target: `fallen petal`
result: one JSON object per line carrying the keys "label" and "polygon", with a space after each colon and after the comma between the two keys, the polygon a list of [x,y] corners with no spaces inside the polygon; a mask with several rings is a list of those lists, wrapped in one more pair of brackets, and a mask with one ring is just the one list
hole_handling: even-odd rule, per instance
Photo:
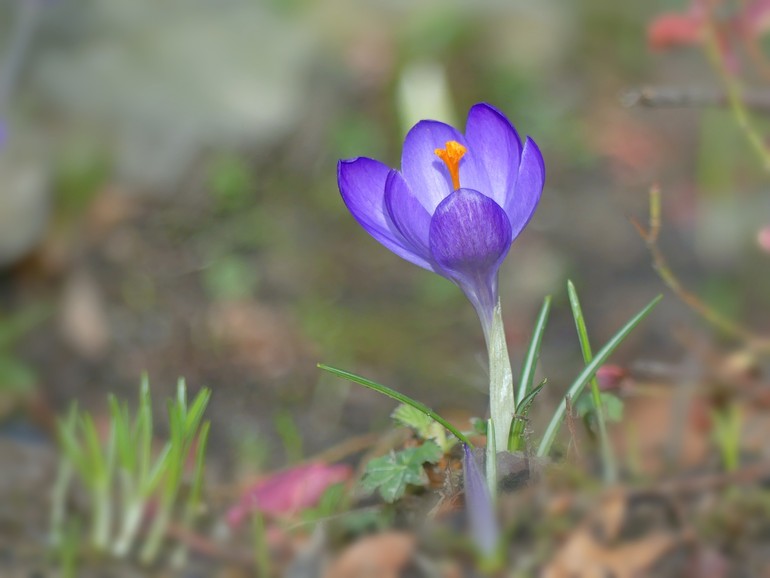
{"label": "fallen petal", "polygon": [[259,481],[243,494],[238,504],[231,508],[227,515],[228,524],[236,528],[251,513],[256,511],[275,516],[287,516],[315,505],[329,486],[346,481],[352,476],[352,467],[342,464],[329,465],[321,463],[310,463],[279,472]]}

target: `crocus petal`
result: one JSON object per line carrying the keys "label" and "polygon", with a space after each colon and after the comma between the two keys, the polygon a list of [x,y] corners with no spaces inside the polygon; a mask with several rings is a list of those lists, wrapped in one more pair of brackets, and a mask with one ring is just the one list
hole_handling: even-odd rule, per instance
{"label": "crocus petal", "polygon": [[442,160],[436,156],[435,150],[445,148],[447,141],[456,141],[468,150],[460,161],[459,172],[461,187],[484,191],[489,188],[489,181],[485,171],[476,159],[475,153],[461,133],[452,127],[441,122],[424,120],[416,124],[408,133],[403,146],[401,172],[409,186],[426,210],[432,214],[440,202],[454,190],[449,171]]}
{"label": "crocus petal", "polygon": [[496,272],[511,246],[511,225],[505,212],[495,201],[477,191],[466,189],[459,189],[446,198],[437,208],[430,222],[429,243],[432,256],[445,275],[457,282],[476,307],[493,307],[495,303],[486,303],[490,297],[496,297]]}
{"label": "crocus petal", "polygon": [[499,543],[499,535],[498,524],[489,490],[471,449],[467,444],[463,444],[463,472],[466,509],[470,525],[471,536],[478,549],[486,555],[492,555]]}
{"label": "crocus petal", "polygon": [[512,240],[516,238],[530,221],[538,205],[545,182],[545,165],[539,149],[536,144],[531,138],[527,137],[524,146],[517,180],[514,192],[506,200],[504,208],[510,220],[512,231]]}
{"label": "crocus petal", "polygon": [[398,171],[392,170],[388,176],[385,187],[385,204],[390,217],[393,224],[406,241],[410,244],[415,252],[426,260],[430,260],[429,239],[429,232],[431,216],[412,192],[402,175]]}
{"label": "crocus petal", "polygon": [[386,180],[391,169],[378,161],[363,157],[350,160],[343,160],[338,163],[338,185],[343,199],[350,212],[363,228],[373,237],[387,248],[401,257],[421,267],[431,270],[433,269],[426,259],[415,253],[410,244],[406,242],[399,232],[391,226],[390,219],[385,207],[384,198]]}
{"label": "crocus petal", "polygon": [[475,187],[463,182],[464,187],[480,190],[495,200],[500,206],[504,206],[506,198],[513,192],[518,174],[522,148],[518,134],[507,118],[496,108],[481,102],[470,109],[467,120],[465,136],[477,160],[487,173],[489,184],[489,189]]}

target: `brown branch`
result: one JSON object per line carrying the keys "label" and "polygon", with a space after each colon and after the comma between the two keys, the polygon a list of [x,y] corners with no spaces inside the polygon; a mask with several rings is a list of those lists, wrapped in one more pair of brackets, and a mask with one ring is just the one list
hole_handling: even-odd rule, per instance
{"label": "brown branch", "polygon": [[578,438],[573,411],[573,407],[571,398],[568,394],[565,399],[566,409],[566,422],[570,436],[571,442],[571,446],[576,464],[582,462],[582,457],[578,441]]}
{"label": "brown branch", "polygon": [[770,463],[765,461],[748,465],[736,471],[724,473],[714,473],[666,482],[657,486],[657,490],[665,493],[684,494],[695,494],[699,492],[737,485],[755,484],[770,476]]}
{"label": "brown branch", "polygon": [[[755,69],[763,79],[770,80],[770,63],[759,42],[756,34],[749,33],[749,31],[744,29],[740,35],[743,41],[744,47]],[[744,26],[745,26],[752,8],[747,0],[740,0],[741,14]]]}
{"label": "brown branch", "polygon": [[[637,106],[649,108],[689,108],[726,107],[730,106],[730,99],[725,91],[706,89],[682,87],[663,87],[644,86],[630,89],[620,95],[620,100],[623,105],[630,108]],[[770,115],[770,90],[753,90],[751,91],[743,91],[741,98],[742,103],[745,108],[759,114]]]}
{"label": "brown branch", "polygon": [[732,338],[742,341],[750,351],[766,355],[770,354],[770,339],[755,334],[713,309],[692,292],[686,289],[670,267],[663,253],[657,244],[661,226],[660,189],[656,184],[650,190],[649,221],[647,229],[632,216],[631,222],[646,244],[652,258],[654,270],[670,290],[688,307],[710,324]]}

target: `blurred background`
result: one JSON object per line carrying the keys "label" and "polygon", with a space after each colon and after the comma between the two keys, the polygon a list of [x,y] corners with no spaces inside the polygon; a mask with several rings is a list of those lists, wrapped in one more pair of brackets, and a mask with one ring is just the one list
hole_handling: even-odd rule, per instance
{"label": "blurred background", "polygon": [[[647,219],[649,186],[659,182],[663,192],[662,247],[676,272],[713,307],[761,332],[770,322],[768,256],[756,239],[770,215],[767,175],[729,111],[723,107],[636,107],[628,92],[649,85],[679,91],[719,92],[722,85],[699,44],[663,51],[649,39],[649,23],[664,11],[687,11],[685,1],[443,0],[0,0],[0,435],[13,440],[47,440],[51,419],[74,401],[99,415],[109,391],[133,400],[144,371],[158,397],[171,393],[180,375],[194,391],[205,385],[213,388],[211,466],[230,479],[242,468],[276,467],[315,453],[353,434],[387,429],[392,405],[379,396],[321,374],[315,363],[326,362],[378,380],[455,416],[483,415],[486,404],[483,338],[474,312],[454,285],[394,257],[359,228],[342,203],[336,185],[337,159],[368,155],[398,167],[403,136],[416,120],[432,117],[462,126],[469,106],[483,100],[505,111],[522,135],[532,135],[544,153],[548,176],[541,206],[501,270],[501,291],[512,357],[517,367],[543,296],[553,294],[555,304],[540,367],[556,397],[583,366],[566,300],[565,282],[570,277],[578,288],[596,349],[664,287],[650,266],[650,254],[628,218]],[[709,342],[716,337],[682,304],[670,295],[612,358],[625,369],[680,363],[687,354],[672,328],[687,326]]]}

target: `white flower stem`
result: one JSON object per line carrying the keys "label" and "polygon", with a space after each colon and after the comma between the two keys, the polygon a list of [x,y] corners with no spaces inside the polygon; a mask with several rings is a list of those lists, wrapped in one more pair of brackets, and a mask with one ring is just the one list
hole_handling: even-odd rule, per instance
{"label": "white flower stem", "polygon": [[512,421],[516,411],[513,379],[503,322],[499,298],[492,312],[491,319],[482,319],[489,357],[490,385],[490,413],[494,426],[494,438],[497,452],[507,451],[509,436]]}

